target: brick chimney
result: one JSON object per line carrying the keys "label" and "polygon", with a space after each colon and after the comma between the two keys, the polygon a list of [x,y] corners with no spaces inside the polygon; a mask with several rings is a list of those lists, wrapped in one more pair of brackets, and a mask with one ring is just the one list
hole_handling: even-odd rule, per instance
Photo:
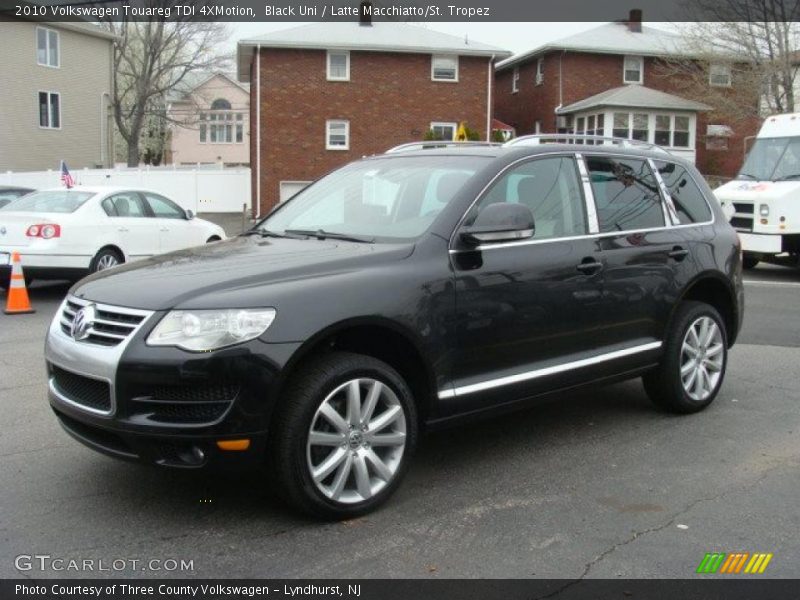
{"label": "brick chimney", "polygon": [[359,22],[361,26],[372,26],[372,21],[371,10],[373,6],[371,0],[362,0],[359,10]]}
{"label": "brick chimney", "polygon": [[642,21],[643,13],[641,9],[631,9],[629,12],[629,18],[627,24],[629,31],[635,33],[642,33]]}

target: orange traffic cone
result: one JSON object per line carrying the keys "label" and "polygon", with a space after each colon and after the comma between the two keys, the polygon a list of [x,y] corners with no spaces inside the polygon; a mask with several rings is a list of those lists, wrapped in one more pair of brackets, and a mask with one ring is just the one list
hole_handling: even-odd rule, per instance
{"label": "orange traffic cone", "polygon": [[12,268],[8,290],[7,301],[6,307],[3,311],[7,314],[19,314],[34,313],[35,311],[31,306],[26,287],[20,257],[18,252],[12,253]]}

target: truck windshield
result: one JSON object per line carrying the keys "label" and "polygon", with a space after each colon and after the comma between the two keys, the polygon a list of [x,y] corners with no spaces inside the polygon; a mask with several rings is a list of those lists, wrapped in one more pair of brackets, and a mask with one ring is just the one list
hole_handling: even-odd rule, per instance
{"label": "truck windshield", "polygon": [[800,179],[800,137],[782,137],[780,138],[760,138],[756,139],[736,179],[745,180],[774,181]]}
{"label": "truck windshield", "polygon": [[444,209],[452,198],[475,173],[488,164],[490,158],[474,156],[417,156],[405,157],[395,156],[356,162],[332,173],[300,192],[260,223],[254,231],[269,235],[344,238],[356,241],[387,242],[415,240],[429,228],[438,213]]}

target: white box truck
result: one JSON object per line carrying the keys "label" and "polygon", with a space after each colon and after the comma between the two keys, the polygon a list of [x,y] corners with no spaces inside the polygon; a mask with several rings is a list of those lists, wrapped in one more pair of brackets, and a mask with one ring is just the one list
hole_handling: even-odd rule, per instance
{"label": "white box truck", "polygon": [[739,173],[734,180],[718,188],[714,192],[727,215],[731,215],[730,222],[739,233],[744,253],[744,268],[753,268],[760,260],[789,265],[800,265],[800,113],[769,116],[764,122]]}

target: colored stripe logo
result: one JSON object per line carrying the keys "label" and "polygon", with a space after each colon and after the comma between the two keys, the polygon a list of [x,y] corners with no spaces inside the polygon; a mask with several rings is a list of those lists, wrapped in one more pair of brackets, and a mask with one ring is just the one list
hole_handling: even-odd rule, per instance
{"label": "colored stripe logo", "polygon": [[773,553],[753,553],[741,552],[739,553],[706,553],[701,562],[696,569],[696,573],[703,574],[763,574],[773,557]]}

